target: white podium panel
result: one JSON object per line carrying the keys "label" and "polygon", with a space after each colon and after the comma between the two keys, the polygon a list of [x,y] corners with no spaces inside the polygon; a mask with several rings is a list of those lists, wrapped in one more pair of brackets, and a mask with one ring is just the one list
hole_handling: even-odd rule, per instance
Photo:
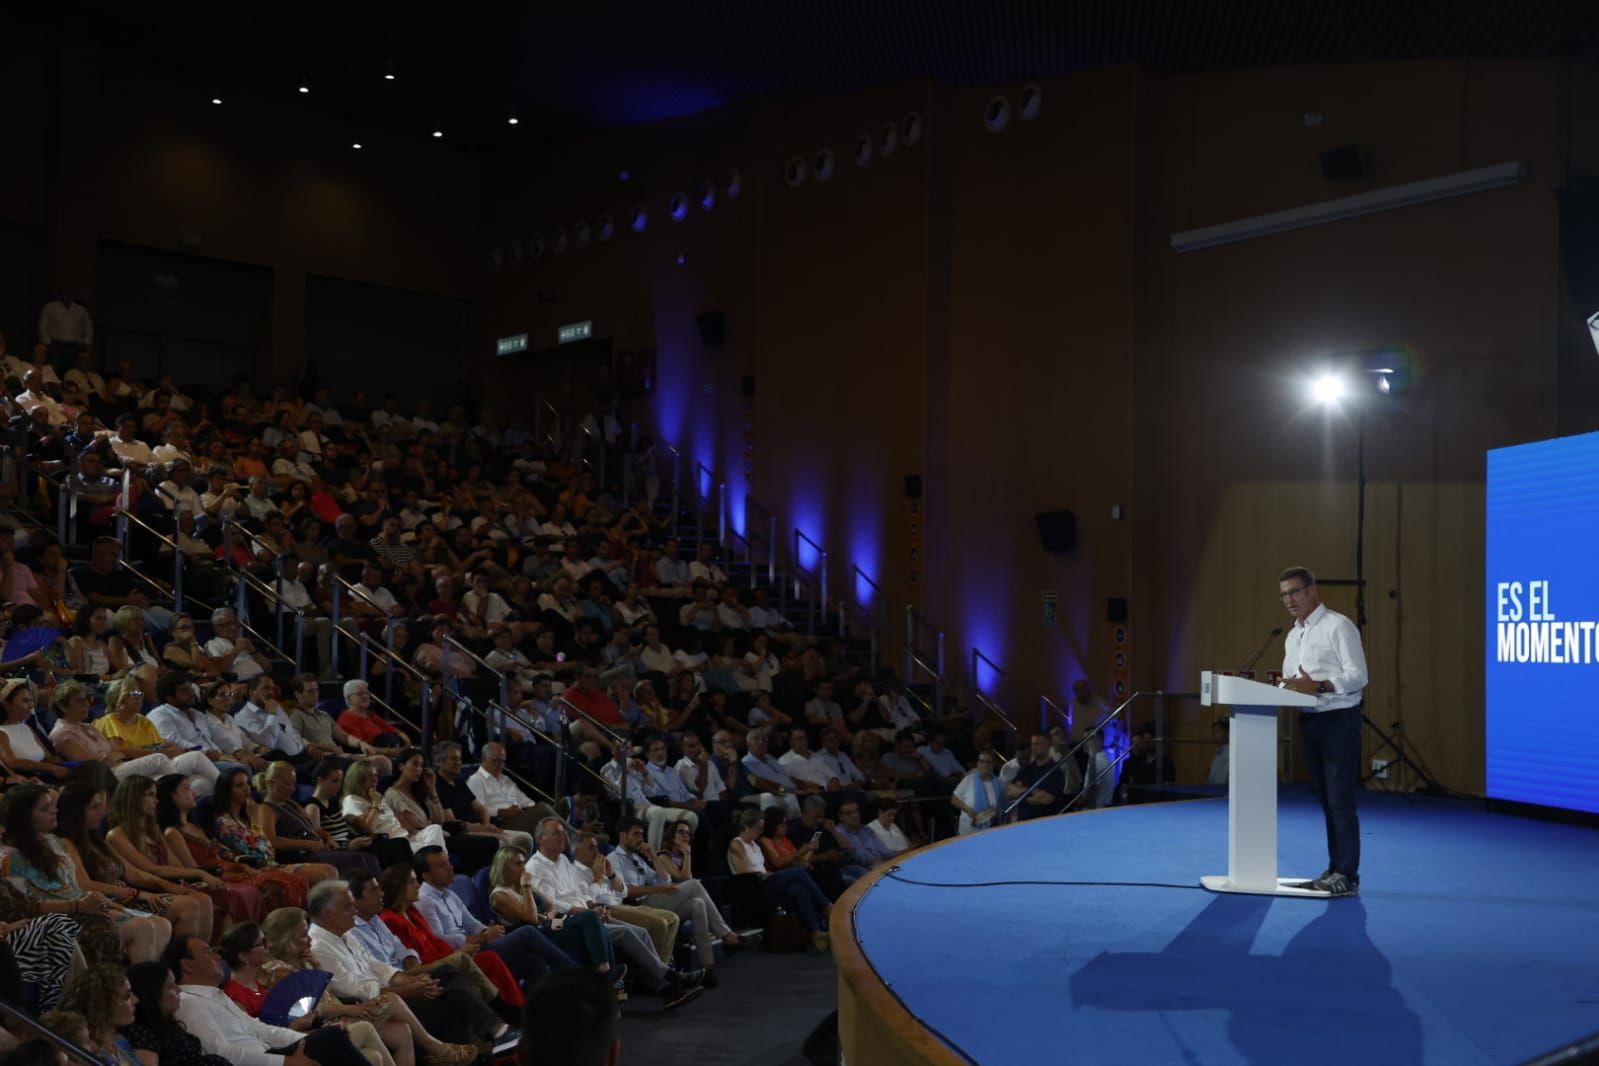
{"label": "white podium panel", "polygon": [[1207,672],[1201,673],[1201,705],[1226,705],[1232,708],[1229,742],[1229,814],[1228,874],[1202,876],[1201,883],[1208,891],[1325,898],[1331,894],[1292,886],[1310,881],[1309,877],[1281,878],[1277,876],[1277,713],[1280,706],[1315,706],[1315,697],[1237,677]]}

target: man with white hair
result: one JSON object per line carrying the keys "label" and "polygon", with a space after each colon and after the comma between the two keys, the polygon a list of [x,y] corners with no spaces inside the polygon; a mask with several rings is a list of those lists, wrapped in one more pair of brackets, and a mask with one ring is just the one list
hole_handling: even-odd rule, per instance
{"label": "man with white hair", "polygon": [[241,634],[241,626],[236,612],[231,607],[220,607],[212,612],[211,621],[215,636],[207,642],[204,651],[222,673],[232,672],[238,680],[248,682],[268,671],[268,664],[264,656],[257,652],[250,641]]}
{"label": "man with white hair", "polygon": [[[506,772],[507,754],[505,746],[499,742],[490,742],[483,747],[479,768],[465,782],[470,794],[483,809],[489,820],[502,829],[528,835],[532,833],[541,819],[556,813],[553,808],[528,796]],[[525,849],[531,853],[533,846],[529,836],[529,846]],[[436,756],[435,764],[440,765]]]}

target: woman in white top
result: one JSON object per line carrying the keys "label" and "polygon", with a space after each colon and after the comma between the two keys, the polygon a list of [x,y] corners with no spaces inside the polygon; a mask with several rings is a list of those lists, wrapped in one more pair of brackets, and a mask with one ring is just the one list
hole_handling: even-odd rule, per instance
{"label": "woman in white top", "polygon": [[612,605],[612,612],[618,624],[636,630],[638,626],[656,621],[655,614],[647,602],[642,598],[639,586],[635,583],[629,583],[626,587],[623,597]]}
{"label": "woman in white top", "polygon": [[769,911],[784,903],[801,918],[812,938],[812,952],[825,952],[830,944],[827,930],[831,904],[806,868],[796,865],[775,872],[769,871],[759,840],[763,827],[763,813],[758,810],[746,810],[739,819],[739,831],[728,846],[727,857],[730,868],[734,875],[753,874],[759,877],[762,900]]}
{"label": "woman in white top", "polygon": [[[426,770],[421,752],[409,748],[395,760],[396,778],[382,797],[382,805],[410,842],[414,850],[431,845],[446,847],[445,832],[440,824],[447,816],[432,786],[432,773]],[[345,814],[348,819],[350,814],[348,796],[345,801]]]}
{"label": "woman in white top", "polygon": [[771,692],[773,679],[780,670],[779,660],[769,649],[769,637],[763,632],[755,635],[751,641],[750,650],[744,657],[744,665],[739,675],[740,687],[746,691]]}
{"label": "woman in white top", "polygon": [[4,724],[0,724],[0,760],[10,771],[34,775],[46,782],[68,778],[70,770],[54,752],[48,750],[29,722],[35,703],[30,683],[24,678],[9,678],[0,687],[0,708]]}
{"label": "woman in white top", "polygon": [[380,838],[409,839],[406,830],[390,808],[384,804],[378,792],[375,772],[369,763],[358,762],[351,765],[345,776],[340,810],[358,835]]}
{"label": "woman in white top", "polygon": [[203,708],[205,712],[204,726],[216,747],[233,761],[247,765],[254,770],[265,770],[268,764],[260,753],[261,749],[244,734],[229,712],[239,698],[243,686],[238,682],[219,680],[211,683],[202,690]]}
{"label": "woman in white top", "polygon": [[96,606],[80,612],[74,626],[75,635],[67,641],[67,660],[74,675],[92,675],[103,682],[117,675],[111,664],[106,638],[112,633],[112,613],[105,606]]}

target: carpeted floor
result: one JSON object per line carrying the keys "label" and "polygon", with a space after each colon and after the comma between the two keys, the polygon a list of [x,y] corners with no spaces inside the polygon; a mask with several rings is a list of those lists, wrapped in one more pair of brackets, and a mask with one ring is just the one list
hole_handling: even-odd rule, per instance
{"label": "carpeted floor", "polygon": [[[908,859],[899,877],[963,887],[928,887],[885,878],[868,893],[855,914],[858,937],[871,963],[909,1009],[975,1062],[1260,1063],[1502,1063],[1520,1061],[1599,1028],[1599,831],[1482,812],[1480,803],[1374,795],[1362,796],[1363,890],[1358,899],[1324,901],[1209,894],[1195,885],[1201,874],[1225,873],[1226,806],[1215,800],[1160,804],[1044,820],[988,833]],[[1282,876],[1315,876],[1325,860],[1322,816],[1306,794],[1291,791],[1283,797],[1280,827]],[[994,881],[1128,883],[1121,887],[1048,884],[964,887]]]}
{"label": "carpeted floor", "polygon": [[719,988],[707,991],[695,1001],[669,1013],[660,1009],[660,1000],[636,993],[622,1006],[622,1062],[634,1066],[806,1066],[800,1050],[810,1031],[837,1007],[837,974],[830,956],[776,955],[757,950],[738,952],[718,967]]}

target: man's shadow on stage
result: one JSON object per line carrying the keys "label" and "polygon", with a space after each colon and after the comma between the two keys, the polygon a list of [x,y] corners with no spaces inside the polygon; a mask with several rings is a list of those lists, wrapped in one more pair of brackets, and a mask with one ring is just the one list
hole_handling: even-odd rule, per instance
{"label": "man's shadow on stage", "polygon": [[[1227,1032],[1235,1049],[1249,1062],[1411,1063],[1423,1059],[1421,1025],[1392,984],[1392,967],[1366,934],[1366,911],[1359,898],[1317,902],[1242,895],[1219,895],[1160,953],[1101,953],[1071,976],[1071,993],[1078,1004],[1134,1012],[1230,1009]],[[1250,955],[1250,946],[1272,905],[1323,908],[1277,955]],[[1186,1048],[1189,1062],[1206,1057]]]}

